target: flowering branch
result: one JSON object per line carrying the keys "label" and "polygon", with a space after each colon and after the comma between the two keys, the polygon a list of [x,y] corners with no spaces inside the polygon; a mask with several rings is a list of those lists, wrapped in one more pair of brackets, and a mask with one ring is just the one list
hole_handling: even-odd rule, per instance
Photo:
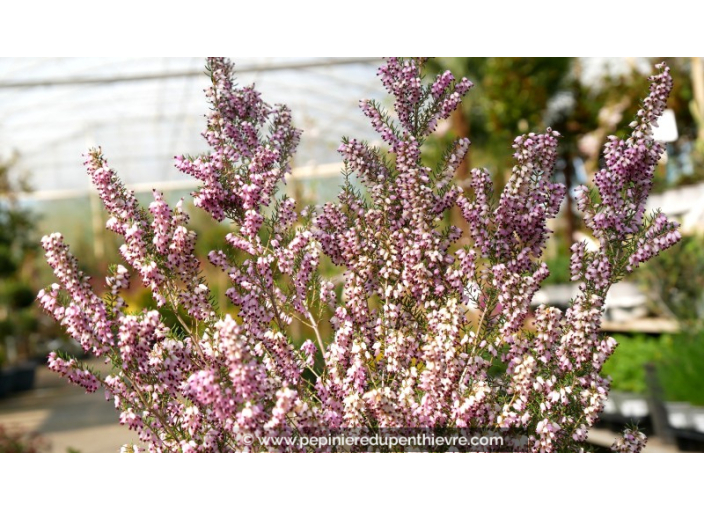
{"label": "flowering branch", "polygon": [[[307,430],[359,430],[370,432],[392,428],[473,429],[523,438],[506,449],[537,451],[579,451],[607,398],[609,383],[599,372],[617,343],[599,332],[604,300],[611,285],[680,238],[676,225],[661,214],[645,215],[645,205],[662,147],[652,139],[652,126],[662,112],[672,84],[667,67],[661,65],[627,140],[611,137],[605,148],[606,166],[595,176],[596,189],[578,188],[578,207],[600,244],[594,253],[578,242],[572,248],[572,278],[580,283],[580,293],[566,312],[541,306],[528,326],[531,300],[550,271],[540,259],[550,232],[546,222],[558,214],[566,189],[552,180],[560,134],[551,130],[514,139],[515,166],[506,187],[496,196],[487,170],[473,169],[468,195],[452,179],[471,144],[466,138],[455,142],[435,169],[424,165],[421,150],[424,141],[458,106],[473,84],[445,72],[426,82],[423,59],[390,58],[379,70],[380,80],[395,100],[392,113],[373,100],[359,105],[387,146],[384,150],[347,138],[338,149],[344,160],[345,184],[337,202],[298,213],[295,201],[275,194],[288,173],[300,136],[286,107],[266,105],[252,87],[237,88],[231,63],[223,59],[208,59],[211,110],[204,135],[211,152],[197,157],[176,157],[176,168],[202,182],[193,202],[218,221],[229,220],[234,228],[225,238],[232,250],[210,252],[208,259],[229,277],[231,285],[225,294],[238,309],[235,318],[216,309],[194,252],[196,239],[180,203],[172,210],[158,191],[148,209],[143,209],[110,168],[99,149],[90,151],[86,167],[110,216],[106,227],[125,238],[119,252],[154,296],[158,308],[129,314],[119,293],[129,287],[130,270],[118,265],[107,279],[109,292],[98,298],[58,233],[44,238],[42,243],[59,282],[39,294],[41,305],[88,351],[108,358],[116,372],[103,378],[53,354],[49,367],[91,391],[103,386],[121,413],[120,421],[134,429],[150,451],[307,450],[300,444],[252,444],[246,437],[299,437]],[[318,275],[322,255],[345,272],[339,301],[334,285]],[[468,224],[471,242],[460,247],[461,230],[443,226],[448,209],[457,206]],[[309,326],[316,336],[296,349],[290,327],[295,320]],[[644,439],[631,430],[614,448],[637,451]],[[166,308],[177,314],[182,327],[167,328],[161,317]],[[332,338],[322,337],[326,308],[331,311]],[[364,186],[364,193],[352,186],[352,175]]]}

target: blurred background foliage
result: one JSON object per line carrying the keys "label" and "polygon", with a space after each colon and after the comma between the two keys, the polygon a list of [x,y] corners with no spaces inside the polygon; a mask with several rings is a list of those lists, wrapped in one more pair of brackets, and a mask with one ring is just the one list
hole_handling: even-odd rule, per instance
{"label": "blurred background foliage", "polygon": [[636,278],[647,291],[654,307],[664,314],[679,321],[682,326],[689,330],[701,330],[704,326],[702,319],[704,315],[704,236],[700,234],[683,235],[680,242],[647,263],[636,274]]}
{"label": "blurred background foliage", "polygon": [[652,336],[642,334],[630,335],[614,335],[619,344],[614,354],[604,366],[604,373],[612,378],[612,389],[614,390],[644,394],[648,392],[644,366],[648,363],[653,363],[657,370],[658,378],[666,400],[676,402],[688,402],[694,405],[704,406],[704,331]]}
{"label": "blurred background foliage", "polygon": [[21,206],[17,200],[17,193],[28,190],[26,183],[10,172],[14,160],[0,162],[0,368],[9,362],[14,362],[20,357],[27,357],[31,355],[31,342],[36,339],[36,333],[38,325],[37,311],[32,307],[36,293],[32,284],[33,269],[38,247],[34,226],[36,218],[31,211]]}

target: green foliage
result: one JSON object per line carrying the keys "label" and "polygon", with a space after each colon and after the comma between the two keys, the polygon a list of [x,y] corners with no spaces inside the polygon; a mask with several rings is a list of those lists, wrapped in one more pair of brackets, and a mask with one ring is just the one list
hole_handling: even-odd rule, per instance
{"label": "green foliage", "polygon": [[673,316],[689,329],[701,329],[704,312],[704,237],[698,236],[684,235],[680,242],[653,259],[636,273],[637,277],[660,312]]}
{"label": "green foliage", "polygon": [[458,76],[466,76],[475,83],[475,89],[463,102],[463,113],[468,121],[473,146],[485,148],[490,159],[500,164],[503,169],[511,168],[512,143],[517,133],[540,130],[546,126],[546,115],[549,103],[556,93],[564,88],[572,63],[572,58],[488,58],[466,57],[462,58],[441,58],[428,62],[432,70],[449,69]]}
{"label": "green foliage", "polygon": [[550,273],[547,279],[545,280],[544,285],[566,284],[571,283],[571,274],[570,270],[571,256],[567,243],[555,243],[557,249],[555,255],[549,258],[545,261],[549,268]]}
{"label": "green foliage", "polygon": [[[17,266],[9,246],[8,244],[0,244],[0,278],[4,278],[8,276],[13,274],[16,270]],[[0,225],[2,225],[1,220],[0,221]]]}
{"label": "green foliage", "polygon": [[639,334],[634,336],[615,335],[619,345],[610,359],[605,363],[603,372],[612,378],[612,389],[643,394],[647,393],[644,365],[648,363],[655,363],[659,380],[668,401],[682,401],[697,405],[704,405],[704,330],[696,333],[682,333],[674,335],[664,335],[657,337]]}
{"label": "green foliage", "polygon": [[651,362],[655,362],[662,357],[662,343],[661,338],[639,334],[634,336],[618,335],[613,336],[619,344],[615,352],[604,365],[603,373],[612,378],[612,389],[621,391],[645,394],[647,391],[644,364]]}
{"label": "green foliage", "polygon": [[671,401],[681,401],[688,402],[694,405],[704,406],[704,330],[694,333],[684,333],[663,338],[663,356],[658,370],[658,374],[667,399]]}
{"label": "green foliage", "polygon": [[10,281],[6,286],[4,294],[5,294],[6,303],[12,310],[18,310],[26,308],[32,305],[36,297],[36,293],[30,285],[20,281]]}
{"label": "green foliage", "polygon": [[9,164],[0,163],[0,316],[2,320],[0,327],[0,344],[4,353],[0,362],[0,367],[6,361],[15,361],[5,359],[12,352],[5,344],[8,337],[12,336],[16,342],[25,345],[18,345],[18,351],[28,356],[29,352],[27,337],[37,325],[35,310],[27,313],[19,312],[30,309],[37,291],[23,281],[22,271],[36,252],[36,241],[33,228],[36,219],[31,212],[19,204],[17,198],[18,192],[26,190],[26,186],[23,182],[12,178]]}

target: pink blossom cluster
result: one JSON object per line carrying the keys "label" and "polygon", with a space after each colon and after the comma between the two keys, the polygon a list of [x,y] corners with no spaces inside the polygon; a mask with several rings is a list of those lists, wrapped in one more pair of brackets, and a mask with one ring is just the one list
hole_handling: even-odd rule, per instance
{"label": "pink blossom cluster", "polygon": [[[108,290],[102,299],[95,294],[58,233],[42,240],[58,282],[38,296],[41,303],[86,350],[107,358],[115,372],[102,378],[81,371],[75,363],[51,356],[50,367],[91,391],[101,384],[120,412],[120,422],[137,431],[147,450],[192,452],[274,449],[289,451],[298,447],[254,444],[247,437],[294,436],[305,430],[468,429],[489,431],[524,440],[511,443],[520,451],[580,451],[607,398],[610,382],[599,373],[617,343],[599,332],[606,292],[614,282],[679,239],[676,225],[661,215],[646,218],[644,206],[662,147],[652,139],[652,125],[662,112],[671,84],[668,67],[661,67],[627,140],[611,138],[606,146],[606,166],[596,176],[596,189],[580,188],[579,207],[601,246],[590,252],[583,243],[573,246],[572,275],[581,292],[566,312],[542,306],[531,316],[530,302],[550,272],[541,257],[566,190],[552,180],[560,134],[551,130],[519,136],[514,142],[516,164],[505,188],[497,195],[487,170],[472,169],[468,194],[452,181],[471,144],[466,138],[455,142],[437,168],[425,167],[420,151],[428,135],[457,108],[472,83],[447,71],[426,83],[422,59],[391,58],[379,70],[383,85],[395,97],[393,112],[372,101],[361,101],[361,109],[387,145],[384,150],[351,138],[340,145],[346,179],[338,201],[300,212],[293,199],[277,195],[300,137],[285,106],[267,106],[252,87],[237,88],[230,61],[209,59],[211,109],[204,137],[212,149],[206,156],[176,158],[177,169],[202,181],[193,201],[217,221],[230,220],[234,229],[225,237],[230,249],[210,252],[208,261],[223,271],[231,283],[226,295],[237,309],[233,317],[217,311],[194,252],[196,239],[180,203],[172,210],[157,191],[148,209],[142,209],[96,149],[90,153],[87,169],[110,215],[107,227],[125,238],[120,253],[156,298],[157,309],[129,312],[118,294],[129,286],[129,270],[119,265],[107,279]],[[461,244],[462,230],[446,224],[447,211],[457,206],[468,225],[469,242]],[[339,286],[321,277],[319,266],[324,257],[340,268],[345,278]],[[177,314],[180,325],[170,329],[164,322],[165,311]],[[303,328],[310,337],[299,346],[292,331]],[[364,186],[364,193],[352,186],[351,174]],[[619,450],[640,448],[618,443]],[[643,440],[633,432],[631,445]]]}
{"label": "pink blossom cluster", "polygon": [[79,368],[77,361],[73,359],[66,360],[58,356],[56,353],[52,352],[48,358],[48,367],[52,370],[67,378],[71,382],[86,389],[87,392],[92,393],[96,391],[100,386],[100,381],[96,375],[86,369]]}
{"label": "pink blossom cluster", "polygon": [[629,428],[624,431],[622,436],[617,438],[611,447],[612,451],[619,453],[640,453],[647,443],[647,437],[640,431],[634,428]]}
{"label": "pink blossom cluster", "polygon": [[[255,212],[262,205],[268,205],[278,183],[290,169],[290,160],[300,139],[300,131],[292,126],[290,110],[282,105],[271,107],[262,100],[259,93],[252,86],[239,89],[234,85],[233,65],[222,59],[210,58],[208,62],[212,85],[205,93],[212,106],[204,136],[212,151],[208,155],[196,158],[181,156],[176,158],[176,165],[179,170],[202,181],[203,185],[194,195],[194,204],[207,211],[218,221],[228,218],[239,223],[247,234],[255,235],[262,220],[261,215]],[[264,143],[259,139],[268,131]]]}

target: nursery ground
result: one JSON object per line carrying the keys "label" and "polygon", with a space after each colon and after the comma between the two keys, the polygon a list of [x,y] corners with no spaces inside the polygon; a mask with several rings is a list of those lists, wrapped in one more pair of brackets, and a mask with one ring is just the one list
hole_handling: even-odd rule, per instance
{"label": "nursery ground", "polygon": [[[112,403],[106,402],[104,392],[100,390],[93,394],[87,394],[83,389],[69,384],[44,366],[37,368],[35,389],[8,397],[0,400],[0,424],[13,431],[36,432],[49,442],[47,451],[56,452],[78,451],[83,452],[117,452],[124,443],[138,442],[136,435],[118,423],[119,416]],[[88,364],[99,370],[105,366],[100,360],[89,360]]]}

